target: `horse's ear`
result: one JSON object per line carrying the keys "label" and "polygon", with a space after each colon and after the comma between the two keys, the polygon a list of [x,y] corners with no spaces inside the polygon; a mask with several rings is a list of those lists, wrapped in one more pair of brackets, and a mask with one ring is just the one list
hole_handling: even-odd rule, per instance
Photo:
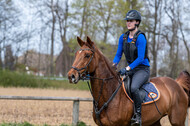
{"label": "horse's ear", "polygon": [[87,36],[87,43],[92,47],[94,47],[94,42],[92,42],[90,38]]}
{"label": "horse's ear", "polygon": [[81,38],[77,36],[77,40],[79,45],[82,47],[85,43],[84,41],[80,39]]}

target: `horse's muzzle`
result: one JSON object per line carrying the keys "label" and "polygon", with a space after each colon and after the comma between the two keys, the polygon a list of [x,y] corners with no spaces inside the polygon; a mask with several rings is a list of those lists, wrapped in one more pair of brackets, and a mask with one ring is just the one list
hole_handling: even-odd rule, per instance
{"label": "horse's muzzle", "polygon": [[79,77],[78,73],[72,70],[71,69],[68,73],[68,78],[70,83],[74,83],[75,84],[79,81]]}

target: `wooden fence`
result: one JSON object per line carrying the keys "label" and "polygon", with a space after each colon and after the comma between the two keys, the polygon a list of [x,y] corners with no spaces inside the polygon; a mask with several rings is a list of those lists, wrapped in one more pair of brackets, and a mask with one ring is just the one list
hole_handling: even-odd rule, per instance
{"label": "wooden fence", "polygon": [[[92,98],[88,98],[72,97],[45,97],[29,96],[0,96],[0,99],[15,100],[45,100],[60,101],[73,101],[73,110],[72,125],[77,125],[77,123],[79,120],[79,102],[82,101],[88,102],[92,102]],[[185,126],[188,126],[189,114],[189,110],[188,108],[186,122],[185,121]]]}
{"label": "wooden fence", "polygon": [[15,100],[45,100],[60,101],[73,101],[73,112],[72,121],[72,125],[77,125],[77,123],[79,120],[79,102],[81,101],[85,102],[83,101],[88,102],[92,102],[92,98],[88,98],[72,97],[46,97],[30,96],[0,96],[0,99]]}

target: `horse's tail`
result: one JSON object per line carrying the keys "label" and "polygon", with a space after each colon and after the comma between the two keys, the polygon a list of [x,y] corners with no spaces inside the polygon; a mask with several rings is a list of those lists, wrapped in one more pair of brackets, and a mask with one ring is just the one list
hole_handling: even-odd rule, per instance
{"label": "horse's tail", "polygon": [[182,71],[176,80],[177,83],[181,86],[182,86],[186,93],[187,93],[189,101],[188,99],[189,103],[189,105],[188,105],[190,108],[190,75],[188,71],[183,71],[183,73]]}

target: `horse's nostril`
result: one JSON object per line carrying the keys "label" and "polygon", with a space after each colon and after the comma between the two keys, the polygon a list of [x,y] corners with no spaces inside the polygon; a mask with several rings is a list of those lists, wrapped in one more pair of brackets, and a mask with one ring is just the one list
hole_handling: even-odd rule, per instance
{"label": "horse's nostril", "polygon": [[72,73],[71,78],[75,78],[75,77]]}

